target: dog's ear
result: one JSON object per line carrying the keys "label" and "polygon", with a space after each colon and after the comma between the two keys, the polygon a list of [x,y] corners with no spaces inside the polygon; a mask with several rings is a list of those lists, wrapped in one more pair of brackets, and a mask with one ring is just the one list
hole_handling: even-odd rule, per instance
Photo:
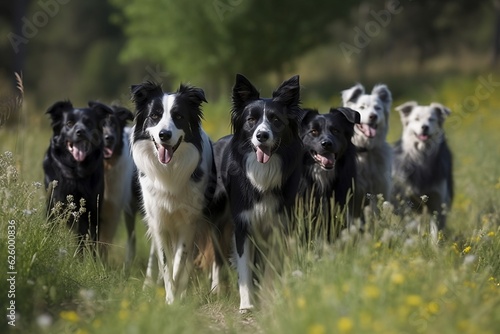
{"label": "dog's ear", "polygon": [[409,101],[395,108],[395,110],[397,110],[399,112],[402,119],[406,119],[411,113],[413,110],[418,104],[416,101]]}
{"label": "dog's ear", "polygon": [[342,107],[338,107],[340,108],[332,108],[330,109],[330,113],[335,113],[339,112],[343,114],[348,121],[353,124],[359,124],[360,122],[360,113],[350,108]]}
{"label": "dog's ear", "polygon": [[162,96],[163,92],[161,85],[150,81],[148,81],[143,83],[131,86],[131,90],[132,100],[135,103],[137,110],[141,110],[143,106],[151,96]]}
{"label": "dog's ear", "polygon": [[355,103],[358,99],[359,97],[365,93],[365,90],[363,86],[359,83],[356,84],[356,85],[346,90],[342,90],[341,94],[344,107],[348,103]]}
{"label": "dog's ear", "polygon": [[132,121],[134,118],[134,116],[132,112],[126,108],[121,106],[112,105],[111,107],[114,113],[119,120],[122,124],[126,124],[127,121]]}
{"label": "dog's ear", "polygon": [[51,119],[51,125],[53,129],[54,133],[59,133],[61,129],[62,125],[62,115],[64,111],[72,110],[74,108],[73,107],[72,103],[68,100],[65,101],[61,101],[54,103],[51,107],[47,108],[49,109],[45,112],[50,115]]}
{"label": "dog's ear", "polygon": [[451,110],[442,104],[433,102],[433,103],[430,104],[430,107],[435,109],[437,111],[438,121],[439,125],[442,126],[444,122],[445,119],[451,114]]}
{"label": "dog's ear", "polygon": [[302,127],[309,123],[311,119],[318,115],[319,113],[317,109],[309,108],[303,108],[301,109],[300,118],[300,123]]}
{"label": "dog's ear", "polygon": [[384,84],[377,84],[379,85],[375,85],[372,91],[372,95],[377,95],[382,102],[384,104],[386,113],[388,113],[390,110],[392,102],[392,95],[390,91],[386,85]]}
{"label": "dog's ear", "polygon": [[274,101],[280,102],[288,106],[298,106],[300,103],[300,90],[299,77],[300,76],[296,75],[285,81],[273,92],[272,96]]}
{"label": "dog's ear", "polygon": [[207,102],[204,92],[201,88],[194,87],[189,85],[185,85],[181,84],[179,89],[178,92],[184,94],[186,94],[191,101],[197,105],[199,105],[203,102]]}
{"label": "dog's ear", "polygon": [[93,101],[88,101],[88,105],[96,114],[99,119],[103,120],[110,115],[113,114],[113,110],[108,106],[102,103]]}
{"label": "dog's ear", "polygon": [[236,74],[236,80],[232,92],[232,102],[234,107],[240,109],[238,108],[242,107],[247,101],[259,99],[259,93],[257,90],[247,78],[241,74]]}

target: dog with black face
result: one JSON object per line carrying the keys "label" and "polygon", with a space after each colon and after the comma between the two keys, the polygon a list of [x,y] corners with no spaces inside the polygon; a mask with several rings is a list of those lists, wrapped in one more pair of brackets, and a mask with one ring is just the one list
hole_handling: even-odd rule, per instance
{"label": "dog with black face", "polygon": [[220,139],[214,146],[219,190],[215,200],[219,205],[219,210],[229,214],[228,220],[234,222],[234,240],[240,299],[240,310],[244,312],[253,308],[254,277],[258,279],[264,284],[271,281],[268,276],[272,275],[274,270],[267,260],[278,267],[279,261],[278,251],[272,244],[273,238],[283,234],[287,227],[288,218],[297,194],[300,178],[301,143],[299,135],[298,122],[300,115],[299,101],[300,97],[299,77],[295,76],[283,82],[273,93],[271,98],[261,98],[258,91],[247,78],[238,73],[232,92],[231,122],[233,134]]}
{"label": "dog with black face", "polygon": [[[81,242],[87,234],[92,242],[96,242],[100,216],[100,210],[104,191],[103,142],[103,133],[102,126],[106,117],[113,112],[107,105],[96,102],[89,102],[87,108],[75,108],[68,100],[54,103],[47,111],[52,121],[53,134],[43,162],[45,187],[48,191],[47,213],[51,215],[51,210],[57,202],[65,203],[68,195],[72,195],[78,210],[82,199],[85,203],[85,212],[78,216],[76,221],[73,214],[66,224],[77,233]],[[52,181],[58,181],[55,187]]]}
{"label": "dog with black face", "polygon": [[[160,273],[164,281],[166,293],[166,302],[170,304],[185,294],[195,258],[200,255],[204,257],[211,247],[210,232],[211,227],[205,213],[211,197],[209,187],[211,178],[214,173],[212,144],[208,136],[201,127],[202,114],[201,105],[206,100],[202,89],[182,84],[177,91],[170,93],[164,92],[160,85],[150,82],[131,86],[132,96],[136,109],[136,116],[131,138],[133,158],[138,168],[145,216],[154,249],[159,263]],[[151,271],[148,265],[148,276]]]}
{"label": "dog with black face", "polygon": [[[341,212],[348,203],[348,195],[352,196],[352,190],[356,177],[356,151],[351,139],[354,133],[354,124],[361,122],[359,113],[349,108],[331,108],[328,114],[319,114],[317,110],[311,109],[304,109],[305,113],[301,123],[300,135],[304,146],[303,167],[300,189],[300,193],[305,205],[311,204],[315,206],[314,211],[317,218],[322,219],[327,228],[327,235],[330,236],[332,219],[337,212]],[[331,202],[332,198],[336,206],[335,213],[331,211]],[[321,230],[320,226],[314,226],[315,229]]]}
{"label": "dog with black face", "polygon": [[[394,187],[392,197],[392,201],[400,213],[405,213],[406,209],[413,211],[421,212],[425,210],[436,217],[436,221],[431,221],[431,235],[437,240],[437,231],[445,228],[447,211],[451,208],[453,193],[452,154],[448,146],[443,129],[444,121],[451,112],[448,108],[438,103],[432,103],[428,106],[422,106],[413,101],[397,106],[396,110],[400,113],[403,129],[402,137],[395,145],[394,150],[393,173]],[[421,196],[426,196],[427,200],[423,201]]]}
{"label": "dog with black face", "polygon": [[138,208],[137,198],[133,194],[134,179],[137,175],[131,153],[130,146],[130,128],[127,127],[127,122],[133,120],[134,116],[131,111],[123,107],[111,105],[113,113],[106,117],[103,128],[104,142],[104,158],[105,188],[102,206],[101,223],[99,230],[100,254],[106,260],[109,246],[112,244],[123,210],[128,235],[127,252],[125,264],[127,269],[135,256],[135,214]]}

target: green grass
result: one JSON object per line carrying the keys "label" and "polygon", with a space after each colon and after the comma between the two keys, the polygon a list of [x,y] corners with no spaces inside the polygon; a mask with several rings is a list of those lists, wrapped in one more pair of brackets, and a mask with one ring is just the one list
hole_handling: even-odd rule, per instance
{"label": "green grass", "polygon": [[[76,253],[75,237],[66,229],[62,221],[51,224],[45,220],[43,187],[41,162],[50,136],[49,121],[40,113],[24,111],[25,117],[17,128],[0,129],[0,257],[2,275],[7,272],[8,223],[15,220],[16,232],[16,328],[10,328],[1,314],[0,332],[49,333],[337,333],[496,333],[500,327],[500,172],[498,144],[500,140],[499,98],[493,94],[474,111],[461,116],[461,124],[447,125],[447,135],[454,154],[456,195],[448,223],[449,229],[442,235],[438,247],[431,243],[427,234],[419,235],[404,228],[412,217],[402,220],[384,211],[373,232],[362,235],[344,233],[333,245],[316,240],[305,244],[297,232],[288,239],[282,275],[275,280],[272,290],[262,294],[258,308],[252,315],[240,316],[238,312],[238,295],[235,272],[230,272],[228,285],[220,296],[210,295],[206,276],[200,272],[194,276],[186,299],[173,305],[165,305],[162,287],[142,290],[148,247],[143,224],[138,221],[138,254],[129,276],[124,275],[125,229],[121,226],[108,266]],[[437,100],[454,109],[479,85],[476,76],[442,80],[429,96],[410,91],[396,97],[395,105],[416,97],[422,104]],[[229,133],[228,103],[224,102],[206,104],[204,125],[213,139]],[[9,283],[3,278],[0,282],[0,307],[7,311]],[[337,94],[328,99],[305,100],[303,104],[324,108],[336,102]],[[399,116],[392,112],[390,141],[394,141],[400,134]]]}

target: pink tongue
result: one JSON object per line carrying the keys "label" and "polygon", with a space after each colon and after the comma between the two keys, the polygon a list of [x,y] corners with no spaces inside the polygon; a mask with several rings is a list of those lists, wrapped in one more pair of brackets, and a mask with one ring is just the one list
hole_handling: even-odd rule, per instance
{"label": "pink tongue", "polygon": [[424,141],[428,140],[429,136],[427,135],[419,135],[418,138],[423,141]]}
{"label": "pink tongue", "polygon": [[73,156],[76,161],[81,162],[85,160],[87,152],[86,151],[85,142],[78,142],[80,143],[75,143],[73,144],[73,148],[71,152]]}
{"label": "pink tongue", "polygon": [[321,164],[326,167],[331,167],[335,164],[335,160],[332,160],[324,156],[318,154],[317,156],[319,159]]}
{"label": "pink tongue", "polygon": [[104,151],[104,157],[106,158],[110,158],[113,154],[113,150],[109,149],[111,148],[106,148],[105,146]]}
{"label": "pink tongue", "polygon": [[269,148],[265,147],[257,147],[256,149],[257,161],[260,163],[266,163],[269,161],[271,154]]}
{"label": "pink tongue", "polygon": [[372,128],[370,125],[366,124],[360,124],[358,126],[363,133],[369,138],[371,138],[375,137],[376,133],[376,129]]}
{"label": "pink tongue", "polygon": [[164,164],[168,164],[170,161],[173,155],[173,152],[172,147],[169,146],[165,147],[160,145],[158,148],[158,158],[160,162]]}

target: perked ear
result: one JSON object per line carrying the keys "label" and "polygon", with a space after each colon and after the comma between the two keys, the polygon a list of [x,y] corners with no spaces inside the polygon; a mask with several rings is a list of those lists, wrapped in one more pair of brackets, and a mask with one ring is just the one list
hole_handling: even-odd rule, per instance
{"label": "perked ear", "polygon": [[418,106],[418,103],[415,101],[409,101],[395,108],[400,114],[401,118],[403,119],[408,117],[416,106]]}
{"label": "perked ear", "polygon": [[132,112],[126,108],[121,106],[113,105],[111,107],[114,113],[119,120],[124,124],[128,121],[132,121],[134,118],[134,116]]}
{"label": "perked ear", "polygon": [[299,77],[300,76],[296,75],[285,81],[274,91],[272,96],[274,101],[280,102],[288,106],[298,106],[300,103],[300,90]]}
{"label": "perked ear", "polygon": [[332,108],[330,109],[330,113],[334,113],[338,112],[342,113],[349,122],[355,124],[359,124],[360,122],[360,113],[350,108],[342,107],[338,107],[340,108]]}
{"label": "perked ear", "polygon": [[96,114],[100,119],[104,119],[108,116],[112,114],[113,114],[113,110],[109,107],[106,105],[102,103],[93,101],[88,101],[88,105]]}
{"label": "perked ear", "polygon": [[50,107],[48,109],[46,113],[50,115],[51,119],[51,125],[55,134],[59,133],[61,129],[62,115],[64,111],[70,110],[74,109],[72,103],[68,100],[64,101],[60,101],[55,103]]}
{"label": "perked ear", "polygon": [[430,105],[431,108],[435,108],[443,119],[444,119],[451,114],[451,110],[442,104],[433,102]]}
{"label": "perked ear", "polygon": [[365,90],[363,86],[359,83],[354,86],[348,89],[341,92],[343,104],[345,107],[347,103],[353,103],[357,101],[359,97],[365,93]]}
{"label": "perked ear", "polygon": [[372,90],[372,95],[377,95],[382,102],[385,106],[387,111],[390,111],[390,107],[392,102],[392,97],[391,93],[388,88],[385,84],[378,84],[377,86],[376,84]]}
{"label": "perked ear", "polygon": [[152,95],[162,95],[163,93],[162,89],[160,84],[155,83],[151,81],[149,81],[136,85],[132,85],[131,88],[132,100],[135,104],[137,109],[141,109],[140,108],[146,100]]}
{"label": "perked ear", "polygon": [[201,88],[194,87],[189,85],[185,85],[181,84],[178,93],[186,94],[191,101],[196,104],[199,105],[203,102],[207,102],[204,92]]}
{"label": "perked ear", "polygon": [[240,108],[246,101],[255,100],[259,98],[259,93],[257,90],[247,78],[241,74],[236,74],[236,80],[232,92],[232,100],[233,106]]}

